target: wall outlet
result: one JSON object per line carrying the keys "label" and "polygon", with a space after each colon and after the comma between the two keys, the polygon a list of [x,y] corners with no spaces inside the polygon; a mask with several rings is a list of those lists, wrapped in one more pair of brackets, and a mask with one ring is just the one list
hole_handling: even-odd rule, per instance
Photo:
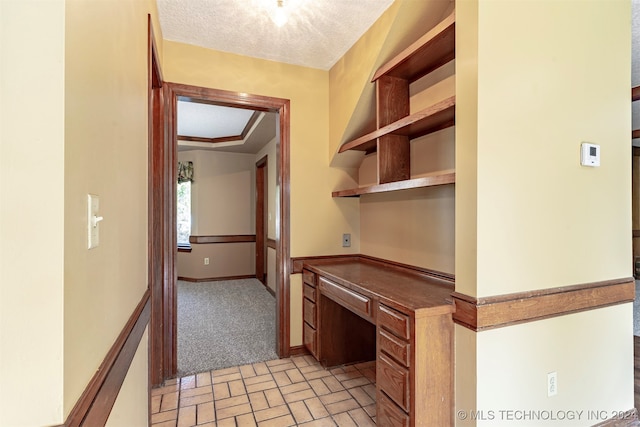
{"label": "wall outlet", "polygon": [[558,390],[557,389],[557,372],[553,371],[555,372],[552,372],[548,373],[547,378],[548,397],[551,397],[557,395]]}
{"label": "wall outlet", "polygon": [[348,233],[344,233],[346,234],[343,234],[342,242],[342,246],[345,247],[350,247],[351,245],[351,235]]}
{"label": "wall outlet", "polygon": [[210,259],[207,257],[205,257],[204,260],[204,265],[209,265],[210,263]]}

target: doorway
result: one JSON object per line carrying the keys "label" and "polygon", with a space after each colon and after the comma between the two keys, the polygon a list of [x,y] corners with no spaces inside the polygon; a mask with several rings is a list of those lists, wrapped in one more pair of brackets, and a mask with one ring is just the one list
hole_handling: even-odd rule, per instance
{"label": "doorway", "polygon": [[[279,357],[287,357],[290,351],[289,328],[289,260],[290,256],[289,237],[289,100],[165,82],[163,86],[164,110],[163,119],[166,145],[166,153],[150,156],[150,177],[159,175],[167,212],[159,228],[155,218],[150,214],[150,228],[162,233],[162,238],[150,236],[150,246],[161,245],[165,257],[150,258],[150,262],[161,266],[153,265],[154,271],[162,271],[161,279],[152,280],[151,286],[152,300],[152,312],[157,314],[151,321],[156,325],[151,332],[151,363],[162,371],[157,374],[152,372],[152,385],[158,385],[168,378],[174,377],[177,371],[176,294],[176,282],[177,276],[175,268],[177,250],[175,224],[176,200],[176,168],[172,166],[177,164],[177,98],[188,98],[202,100],[216,105],[277,113],[280,131],[276,143],[276,159],[275,253],[276,260],[275,283],[276,311],[276,351]],[[158,186],[150,182],[150,190]]]}

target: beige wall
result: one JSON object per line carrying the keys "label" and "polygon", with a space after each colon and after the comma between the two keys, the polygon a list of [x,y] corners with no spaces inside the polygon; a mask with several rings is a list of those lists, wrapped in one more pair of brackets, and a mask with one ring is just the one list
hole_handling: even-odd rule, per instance
{"label": "beige wall", "polygon": [[[1,233],[0,355],[2,370],[0,425],[51,425],[63,422],[121,331],[147,287],[147,45],[147,13],[153,14],[160,40],[155,1],[85,2],[72,0],[47,2],[22,0],[1,2],[2,94],[2,138],[0,163]],[[127,413],[146,424],[148,409],[145,350],[141,351],[118,400],[130,402]],[[86,193],[100,195],[100,213],[105,219],[101,226],[101,246],[87,251]],[[37,242],[43,253],[34,269],[33,242]],[[40,395],[35,407],[23,398],[36,390]],[[8,185],[19,173],[21,186]],[[147,348],[146,336],[139,346]]]}
{"label": "beige wall", "polygon": [[[63,422],[63,359],[64,219],[63,215],[64,193],[64,23],[65,1],[41,1],[8,0],[0,2],[0,152],[0,375],[0,425],[13,426],[51,425]],[[35,392],[37,396],[37,403],[30,398]],[[34,252],[34,242],[39,249]]]}
{"label": "beige wall", "polygon": [[[357,205],[336,203],[329,195],[341,183],[352,179],[344,171],[330,168],[327,156],[328,146],[329,83],[328,72],[319,70],[268,61],[220,52],[169,41],[164,41],[164,67],[165,79],[174,82],[289,99],[291,103],[290,149],[291,252],[291,256],[349,253],[359,252]],[[291,279],[292,326],[291,345],[302,344],[301,319],[301,310],[302,300],[299,280]],[[342,233],[351,233],[355,243],[348,251],[341,247]]]}
{"label": "beige wall", "polygon": [[[232,153],[202,150],[179,151],[178,156],[179,161],[194,161],[194,180],[191,191],[192,211],[192,234],[201,236],[218,235],[255,234],[255,156],[251,154]],[[177,276],[197,279],[251,275],[255,274],[255,243],[228,243],[226,244],[192,244],[192,253],[181,252],[177,255]],[[209,258],[210,264],[204,265],[204,257]]]}
{"label": "beige wall", "polygon": [[[630,259],[631,200],[630,143],[630,6],[628,1],[571,2],[546,2],[471,1],[458,3],[457,13],[456,242],[456,290],[477,297],[593,282],[631,276]],[[632,306],[627,304],[474,334],[457,329],[457,364],[466,368],[458,371],[456,405],[461,410],[509,409],[516,407],[551,410],[565,409],[626,410],[633,408]],[[602,166],[596,169],[579,166],[579,147],[584,140],[602,145]],[[558,376],[558,396],[546,398],[546,373],[556,371]],[[504,420],[478,421],[477,426],[527,425]],[[583,419],[548,425],[593,425],[600,421]],[[530,28],[545,28],[533,34]]]}
{"label": "beige wall", "polygon": [[[65,180],[64,193],[65,229],[64,354],[64,414],[68,413],[76,402],[135,308],[147,287],[147,190],[148,182],[147,87],[147,13],[155,13],[155,3],[151,1],[89,2],[72,0],[66,2],[65,19]],[[106,219],[100,224],[100,246],[87,251],[87,233],[86,202],[88,192],[100,196],[100,215]],[[138,393],[121,398],[135,400],[141,415],[147,412],[147,401]],[[157,35],[160,27],[155,25]]]}

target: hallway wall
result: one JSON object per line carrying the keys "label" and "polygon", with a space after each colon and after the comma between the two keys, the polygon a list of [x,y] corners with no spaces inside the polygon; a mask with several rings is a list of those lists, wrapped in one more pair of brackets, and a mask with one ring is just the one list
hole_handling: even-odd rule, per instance
{"label": "hallway wall", "polygon": [[[255,155],[246,154],[199,150],[179,151],[178,156],[179,161],[194,161],[194,179],[191,190],[192,214],[192,227],[191,232],[193,236],[228,235],[246,235],[255,234]],[[255,275],[255,243],[251,242],[238,243],[192,244],[192,252],[179,252],[177,256],[177,276],[195,279]],[[204,257],[209,258],[209,265],[204,264]]]}
{"label": "hallway wall", "polygon": [[[62,424],[104,359],[147,289],[147,14],[153,15],[160,53],[163,45],[154,0],[93,1],[61,0],[8,0],[0,2],[0,48],[3,57],[0,78],[0,138],[0,235],[0,366],[2,381],[0,388],[0,424],[14,426],[55,425]],[[147,335],[139,343],[137,356],[126,377],[125,384],[113,410],[121,420],[145,420],[147,416]],[[100,227],[100,247],[87,250],[87,193],[100,195],[100,214],[105,218]],[[28,397],[37,393],[37,405]],[[114,421],[111,425],[132,425]]]}

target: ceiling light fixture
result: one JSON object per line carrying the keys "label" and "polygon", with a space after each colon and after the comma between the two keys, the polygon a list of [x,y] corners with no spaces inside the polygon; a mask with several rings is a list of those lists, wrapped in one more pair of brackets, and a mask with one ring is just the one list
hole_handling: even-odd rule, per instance
{"label": "ceiling light fixture", "polygon": [[284,8],[284,0],[277,0],[277,5],[273,18],[274,23],[279,27],[282,27],[287,21],[288,20],[286,12]]}

